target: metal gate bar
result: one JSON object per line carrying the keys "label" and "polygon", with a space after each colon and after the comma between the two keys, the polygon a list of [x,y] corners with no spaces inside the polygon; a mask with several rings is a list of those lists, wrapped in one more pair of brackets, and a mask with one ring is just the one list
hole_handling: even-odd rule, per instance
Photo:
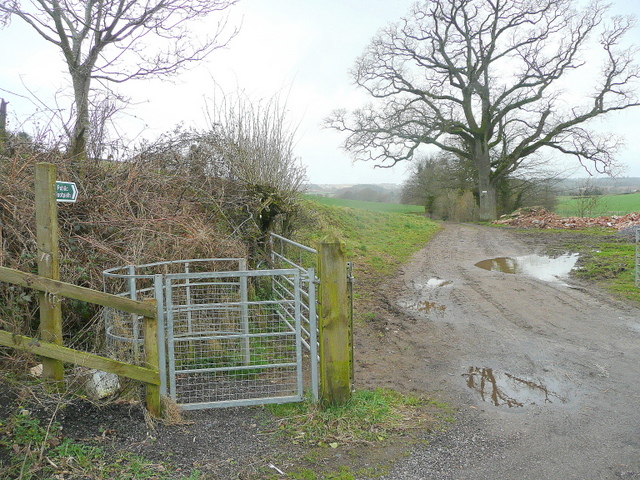
{"label": "metal gate bar", "polygon": [[[270,239],[270,251],[272,262],[275,266],[293,267],[299,270],[301,275],[301,297],[302,341],[310,356],[310,369],[312,389],[313,400],[319,400],[319,373],[318,369],[319,361],[318,352],[316,294],[316,287],[320,279],[316,278],[317,250],[299,243],[277,234],[271,232]],[[285,280],[279,283],[277,291],[287,294],[292,286]]]}
{"label": "metal gate bar", "polygon": [[636,226],[635,231],[635,286],[640,288],[640,226]]}

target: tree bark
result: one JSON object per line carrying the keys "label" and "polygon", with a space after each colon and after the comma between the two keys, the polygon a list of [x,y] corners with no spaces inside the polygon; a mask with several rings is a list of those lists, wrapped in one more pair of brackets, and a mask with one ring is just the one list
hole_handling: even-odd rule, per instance
{"label": "tree bark", "polygon": [[0,155],[4,155],[7,150],[7,133],[6,128],[7,110],[7,106],[8,102],[1,98],[0,99]]}
{"label": "tree bark", "polygon": [[483,179],[479,179],[479,221],[491,221],[497,219],[497,207],[496,188],[492,181],[483,181]]}
{"label": "tree bark", "polygon": [[496,186],[491,177],[491,164],[489,148],[486,142],[481,139],[476,139],[473,145],[470,146],[473,153],[473,158],[477,171],[478,176],[479,216],[479,221],[491,221],[497,219],[497,209]]}
{"label": "tree bark", "polygon": [[74,93],[74,100],[77,112],[76,120],[71,135],[69,152],[68,153],[70,162],[76,165],[83,166],[86,164],[87,156],[86,151],[87,141],[87,137],[89,133],[89,95],[91,76],[80,71],[74,71],[70,66],[70,71],[72,78]]}

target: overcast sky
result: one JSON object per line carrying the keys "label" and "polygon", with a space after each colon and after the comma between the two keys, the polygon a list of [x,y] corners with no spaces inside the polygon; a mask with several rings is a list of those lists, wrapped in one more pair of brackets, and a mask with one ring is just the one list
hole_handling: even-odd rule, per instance
{"label": "overcast sky", "polygon": [[[406,13],[414,0],[325,0],[321,2],[294,0],[241,0],[231,13],[231,24],[242,24],[240,33],[226,49],[214,52],[205,63],[184,73],[173,83],[159,82],[129,82],[121,91],[135,101],[119,119],[120,128],[129,138],[154,137],[180,123],[206,129],[205,98],[213,98],[217,83],[225,93],[243,89],[254,100],[267,99],[277,94],[286,99],[291,123],[298,126],[296,152],[306,167],[309,180],[314,183],[402,183],[407,167],[402,163],[391,169],[374,169],[371,163],[352,163],[348,155],[340,150],[341,134],[321,128],[321,122],[335,108],[353,108],[363,104],[367,98],[352,85],[348,72],[378,29]],[[18,96],[30,97],[30,91],[51,106],[52,93],[68,85],[61,57],[57,50],[15,19],[10,27],[0,32],[0,56],[2,63],[0,74],[0,95],[10,102],[11,128],[15,128],[16,118],[23,121],[35,110],[34,103]],[[628,148],[619,158],[629,166],[626,174],[640,177],[640,145],[637,141],[640,122],[640,108],[632,113],[623,113],[607,124],[627,137]],[[613,0],[614,12],[640,15],[640,0]],[[640,45],[640,33],[638,27],[634,33],[635,43]]]}

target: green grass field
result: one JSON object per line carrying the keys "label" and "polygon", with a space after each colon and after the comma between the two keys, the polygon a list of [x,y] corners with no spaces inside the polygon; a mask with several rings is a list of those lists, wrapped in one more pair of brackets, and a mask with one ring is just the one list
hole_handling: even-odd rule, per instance
{"label": "green grass field", "polygon": [[[559,202],[553,212],[564,217],[575,216],[585,216],[589,217],[619,215],[640,211],[640,192],[631,194],[609,195],[596,196],[594,200],[581,199],[576,197],[564,196],[558,197]],[[322,205],[337,207],[344,207],[374,212],[416,214],[424,214],[424,207],[420,206],[391,203],[371,202],[341,199],[311,195],[305,195],[305,198]]]}
{"label": "green grass field", "polygon": [[372,202],[352,200],[341,199],[312,195],[305,195],[305,198],[320,204],[330,206],[345,207],[370,211],[376,212],[397,213],[425,214],[425,210],[423,206],[408,205],[393,203]]}
{"label": "green grass field", "polygon": [[[597,196],[593,201],[567,196],[558,197],[559,203],[553,211],[562,217],[577,216],[585,216],[589,217],[619,215],[640,211],[640,192],[631,194],[609,195]],[[322,205],[337,207],[344,207],[375,212],[389,213],[424,214],[424,207],[391,203],[371,202],[341,199],[311,195],[305,195],[305,198]]]}
{"label": "green grass field", "polygon": [[584,216],[593,217],[600,216],[623,215],[628,213],[640,211],[640,193],[634,193],[632,194],[610,195],[597,196],[590,204],[588,199],[582,199],[574,197],[558,197],[559,202],[554,210],[558,215],[565,216]]}
{"label": "green grass field", "polygon": [[[357,202],[345,200],[337,200],[328,204],[325,200],[336,200],[322,197],[307,197],[307,207],[315,213],[317,227],[307,231],[306,238],[301,238],[302,243],[311,244],[328,234],[333,234],[345,242],[348,257],[371,273],[386,274],[392,273],[396,267],[406,260],[410,255],[424,246],[435,232],[440,228],[438,224],[420,215],[415,214],[420,207],[372,202]],[[324,201],[319,203],[318,198]]]}
{"label": "green grass field", "polygon": [[[314,225],[299,231],[296,240],[311,246],[326,236],[336,237],[343,241],[345,246],[346,256],[353,265],[354,276],[358,281],[358,288],[355,294],[355,320],[364,321],[375,313],[369,309],[369,301],[375,293],[375,286],[396,272],[400,265],[409,259],[411,255],[426,245],[432,236],[441,228],[438,223],[428,219],[423,215],[415,215],[415,208],[407,213],[392,211],[399,205],[370,202],[354,202],[341,200],[332,205],[317,202],[315,197],[311,200],[308,196],[303,203]],[[364,205],[367,209],[342,206],[341,205]]]}

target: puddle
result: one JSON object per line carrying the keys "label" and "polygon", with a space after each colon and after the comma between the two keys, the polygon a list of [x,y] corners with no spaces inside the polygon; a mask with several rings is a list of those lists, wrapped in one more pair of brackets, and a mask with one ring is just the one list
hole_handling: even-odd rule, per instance
{"label": "puddle", "polygon": [[574,268],[579,257],[578,253],[572,253],[559,256],[554,258],[546,256],[534,255],[515,257],[502,257],[484,260],[474,264],[478,267],[486,270],[514,274],[521,274],[529,276],[545,281],[552,282],[567,277],[570,271]]}
{"label": "puddle", "polygon": [[427,301],[423,301],[416,304],[416,308],[423,313],[429,313],[434,312],[443,315],[446,310],[446,306],[444,305],[438,304],[434,302]]}
{"label": "puddle", "polygon": [[439,278],[431,278],[425,283],[416,283],[415,288],[419,290],[428,289],[434,289],[447,286],[453,284],[453,281]]}
{"label": "puddle", "polygon": [[490,403],[496,406],[521,407],[528,405],[542,405],[555,402],[566,403],[567,399],[550,389],[549,385],[520,378],[505,372],[500,372],[486,368],[470,367],[468,373],[462,375],[467,376],[467,386],[479,393],[483,401]]}
{"label": "puddle", "polygon": [[424,314],[434,314],[439,317],[443,317],[446,310],[446,305],[436,303],[436,302],[425,300],[424,301],[412,302],[406,302],[402,301],[398,302],[399,306],[405,309],[417,311]]}

